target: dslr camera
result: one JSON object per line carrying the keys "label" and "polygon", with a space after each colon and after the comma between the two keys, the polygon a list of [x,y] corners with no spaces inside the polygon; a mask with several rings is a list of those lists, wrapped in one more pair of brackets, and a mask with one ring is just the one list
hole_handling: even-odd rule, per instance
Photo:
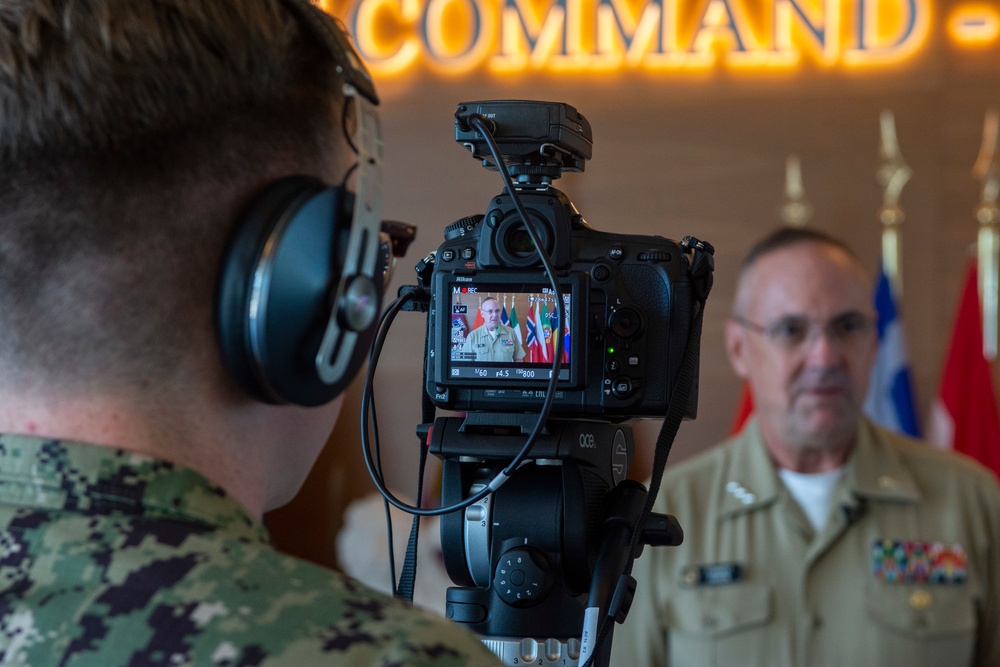
{"label": "dslr camera", "polygon": [[[445,228],[445,241],[437,250],[431,286],[432,299],[428,322],[427,392],[438,408],[461,411],[529,412],[538,408],[551,376],[552,337],[561,337],[562,362],[551,414],[564,418],[619,420],[664,415],[688,339],[694,304],[686,249],[668,238],[608,233],[592,229],[566,195],[550,185],[563,171],[582,172],[593,151],[590,123],[568,104],[531,101],[483,101],[458,104],[455,137],[490,169],[497,169],[481,133],[470,127],[466,119],[475,113],[489,120],[520,199],[558,275],[564,303],[552,303],[552,289],[511,193],[505,190],[492,199],[484,215],[467,217]],[[510,361],[481,360],[463,348],[460,329],[471,326],[481,298],[509,296],[528,335],[516,342],[527,347],[523,359]],[[684,415],[696,417],[697,390],[692,391]],[[533,355],[532,344],[543,352]],[[540,308],[547,314],[537,321]]]}

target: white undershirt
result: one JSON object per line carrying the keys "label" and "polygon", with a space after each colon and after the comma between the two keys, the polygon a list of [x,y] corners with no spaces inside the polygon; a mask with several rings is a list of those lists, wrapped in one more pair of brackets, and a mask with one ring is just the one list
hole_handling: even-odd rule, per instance
{"label": "white undershirt", "polygon": [[820,473],[799,473],[783,468],[779,468],[779,476],[795,499],[803,510],[816,532],[820,531],[828,518],[834,490],[845,469],[843,466],[834,470]]}

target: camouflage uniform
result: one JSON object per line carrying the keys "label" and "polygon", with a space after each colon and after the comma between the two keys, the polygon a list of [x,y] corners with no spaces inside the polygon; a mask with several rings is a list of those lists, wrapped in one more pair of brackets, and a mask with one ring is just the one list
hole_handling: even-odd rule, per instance
{"label": "camouflage uniform", "polygon": [[499,664],[475,636],[443,619],[378,594],[345,577],[275,551],[261,522],[250,517],[234,499],[193,471],[125,451],[29,437],[0,435],[0,587],[0,661],[5,665],[65,666],[184,665],[365,665],[446,666]]}

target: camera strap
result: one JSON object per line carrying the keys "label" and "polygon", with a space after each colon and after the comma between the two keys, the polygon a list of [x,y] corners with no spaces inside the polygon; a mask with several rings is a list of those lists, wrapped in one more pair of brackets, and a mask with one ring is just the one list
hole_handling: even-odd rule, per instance
{"label": "camera strap", "polygon": [[[413,515],[410,534],[398,585],[396,589],[395,597],[409,602],[413,602],[417,564],[417,548],[419,536],[420,515]],[[429,446],[429,428],[420,428],[417,433],[420,444],[416,501],[418,508],[422,499],[425,467],[427,459]],[[421,393],[421,427],[434,424],[436,409],[425,388]],[[429,349],[429,339],[425,338],[424,363],[424,381],[423,385],[426,389],[427,362]]]}

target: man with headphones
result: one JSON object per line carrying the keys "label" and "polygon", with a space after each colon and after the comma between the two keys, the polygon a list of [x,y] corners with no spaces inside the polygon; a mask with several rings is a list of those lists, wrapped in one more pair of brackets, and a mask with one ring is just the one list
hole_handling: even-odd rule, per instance
{"label": "man with headphones", "polygon": [[497,665],[477,638],[445,620],[380,595],[336,574],[279,553],[271,546],[260,516],[294,496],[336,420],[341,394],[364,360],[379,307],[384,261],[379,246],[381,152],[373,86],[340,26],[305,0],[0,0],[0,486],[0,662],[25,665]]}

